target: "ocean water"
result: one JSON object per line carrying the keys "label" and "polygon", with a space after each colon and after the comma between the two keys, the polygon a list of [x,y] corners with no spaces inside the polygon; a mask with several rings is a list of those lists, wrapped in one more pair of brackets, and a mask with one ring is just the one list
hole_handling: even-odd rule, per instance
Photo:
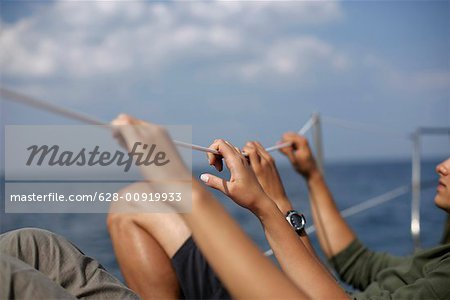
{"label": "ocean water", "polygon": [[[4,214],[3,203],[0,215],[0,231],[4,232],[22,227],[38,227],[53,231],[64,236],[74,243],[88,255],[97,259],[104,267],[115,275],[122,279],[113,251],[111,242],[106,227],[106,214]],[[411,165],[409,161],[367,161],[369,162],[339,163],[326,164],[325,169],[326,179],[340,209],[344,209],[403,185],[410,184],[411,176]],[[370,248],[377,251],[384,251],[397,255],[407,255],[412,253],[413,247],[410,231],[411,194],[408,193],[382,205],[348,218],[348,222],[355,231],[360,239]],[[422,232],[421,237],[423,247],[430,247],[439,243],[444,225],[446,214],[435,206],[433,201],[437,184],[433,184],[431,188],[422,190],[421,217]],[[306,187],[301,177],[296,174],[289,165],[278,165],[287,192],[296,209],[304,213],[311,225],[311,221]],[[231,200],[217,192],[216,195],[226,208],[263,251],[269,249],[259,222],[252,214],[234,204]],[[422,161],[422,179],[426,181],[433,180],[437,183],[437,176],[434,171],[438,160]],[[193,169],[196,175],[213,171],[206,165]],[[314,245],[318,250],[316,237],[312,233],[311,238]],[[2,189],[1,194],[5,195]]]}

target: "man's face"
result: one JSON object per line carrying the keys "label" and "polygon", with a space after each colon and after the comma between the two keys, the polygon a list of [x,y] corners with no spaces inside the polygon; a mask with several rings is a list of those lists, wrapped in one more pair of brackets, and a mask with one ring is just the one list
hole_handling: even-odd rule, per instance
{"label": "man's face", "polygon": [[439,176],[439,183],[437,188],[437,192],[435,198],[435,204],[439,207],[445,210],[450,214],[450,158],[436,166],[436,171]]}

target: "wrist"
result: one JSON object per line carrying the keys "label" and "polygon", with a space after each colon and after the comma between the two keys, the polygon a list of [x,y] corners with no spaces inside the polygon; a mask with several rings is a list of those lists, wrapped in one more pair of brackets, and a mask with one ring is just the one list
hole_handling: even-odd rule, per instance
{"label": "wrist", "polygon": [[277,211],[279,212],[279,209],[277,205],[267,196],[265,196],[264,199],[261,199],[256,206],[252,209],[251,210],[254,215],[261,221],[269,216],[273,214]]}
{"label": "wrist", "polygon": [[317,168],[315,168],[315,169],[310,172],[309,173],[307,177],[306,175],[306,180],[308,184],[312,184],[314,183],[322,180],[322,175],[319,169]]}
{"label": "wrist", "polygon": [[294,165],[295,170],[302,176],[307,180],[311,177],[315,176],[318,173],[320,173],[320,170],[314,159],[309,159],[311,160],[303,161],[297,161]]}
{"label": "wrist", "polygon": [[287,212],[293,209],[293,207],[291,203],[287,197],[281,197],[277,199],[274,199],[274,201],[278,208],[284,216]]}

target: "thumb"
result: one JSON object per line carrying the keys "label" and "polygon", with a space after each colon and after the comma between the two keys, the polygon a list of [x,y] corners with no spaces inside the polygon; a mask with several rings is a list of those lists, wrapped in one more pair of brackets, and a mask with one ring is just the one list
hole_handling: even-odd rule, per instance
{"label": "thumb", "polygon": [[228,183],[226,180],[211,174],[205,173],[200,176],[201,181],[205,183],[208,186],[220,191],[225,194],[228,195]]}

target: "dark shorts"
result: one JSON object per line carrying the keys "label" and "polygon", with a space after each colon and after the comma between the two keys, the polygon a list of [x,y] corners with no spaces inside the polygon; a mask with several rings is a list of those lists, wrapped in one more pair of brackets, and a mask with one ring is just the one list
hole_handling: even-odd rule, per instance
{"label": "dark shorts", "polygon": [[209,265],[194,241],[190,236],[171,259],[181,288],[181,297],[184,299],[231,299],[230,295]]}

